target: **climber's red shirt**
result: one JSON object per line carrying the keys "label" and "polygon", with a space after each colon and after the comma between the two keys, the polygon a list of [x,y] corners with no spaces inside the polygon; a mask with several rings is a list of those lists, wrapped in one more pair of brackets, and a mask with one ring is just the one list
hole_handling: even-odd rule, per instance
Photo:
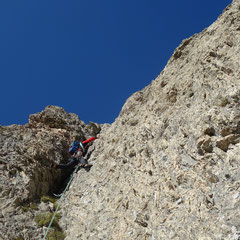
{"label": "climber's red shirt", "polygon": [[[87,144],[95,140],[96,139],[98,139],[96,137],[92,137],[82,142],[84,148],[85,148]],[[79,148],[78,151],[82,151],[82,148]]]}

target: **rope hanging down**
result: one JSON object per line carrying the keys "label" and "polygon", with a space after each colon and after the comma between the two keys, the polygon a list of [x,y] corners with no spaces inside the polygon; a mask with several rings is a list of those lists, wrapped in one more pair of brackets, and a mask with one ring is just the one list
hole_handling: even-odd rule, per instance
{"label": "rope hanging down", "polygon": [[58,202],[57,208],[56,209],[53,215],[49,224],[46,232],[42,240],[45,240],[47,236],[49,230],[52,224],[58,210],[61,202],[65,193],[69,187],[73,179],[75,174],[77,171],[79,167],[79,164],[75,169],[68,183],[61,196]]}

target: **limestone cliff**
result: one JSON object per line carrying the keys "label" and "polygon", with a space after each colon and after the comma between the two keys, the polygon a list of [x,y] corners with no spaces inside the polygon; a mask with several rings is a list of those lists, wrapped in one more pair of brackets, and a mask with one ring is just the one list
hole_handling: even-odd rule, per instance
{"label": "limestone cliff", "polygon": [[31,239],[41,240],[46,230],[46,224],[39,225],[34,220],[41,212],[54,212],[54,204],[42,202],[42,197],[49,194],[62,184],[65,177],[60,170],[51,171],[49,167],[51,162],[66,162],[68,143],[74,139],[83,140],[100,132],[100,137],[89,149],[87,157],[92,166],[90,171],[79,170],[63,200],[60,211],[62,216],[55,228],[65,232],[67,240],[87,239],[122,240],[143,239],[147,240],[184,239],[212,240],[227,239],[240,239],[240,21],[240,0],[235,0],[223,12],[216,22],[202,32],[183,41],[173,54],[163,71],[149,86],[131,96],[124,105],[118,117],[112,125],[100,125],[92,123],[88,126],[75,115],[67,113],[60,107],[48,106],[44,111],[29,116],[29,123],[24,126],[14,125],[0,128],[0,230],[0,239],[22,240]]}
{"label": "limestone cliff", "polygon": [[176,50],[163,71],[149,86],[131,96],[124,105],[119,116],[113,124],[101,134],[101,138],[94,144],[90,161],[93,165],[90,172],[79,171],[64,201],[62,208],[63,217],[61,221],[67,233],[67,240],[80,239],[102,239],[106,240],[133,239],[232,239],[239,239],[240,223],[240,90],[240,1],[234,1],[213,24],[202,32],[184,40]]}

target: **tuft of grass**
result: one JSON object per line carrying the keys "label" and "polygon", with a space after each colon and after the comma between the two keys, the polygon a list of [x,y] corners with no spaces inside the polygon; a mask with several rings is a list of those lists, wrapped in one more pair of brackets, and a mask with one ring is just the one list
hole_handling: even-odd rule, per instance
{"label": "tuft of grass", "polygon": [[[56,210],[58,203],[58,201],[55,201],[53,205],[54,212]],[[58,210],[60,210],[62,208],[59,206]]]}
{"label": "tuft of grass", "polygon": [[[49,224],[51,220],[54,213],[41,213],[37,215],[34,219],[37,224],[40,227],[44,227],[42,226],[48,227]],[[52,223],[52,226],[58,229],[60,229],[59,223],[58,223],[61,217],[60,213],[57,213],[55,216],[55,217]]]}
{"label": "tuft of grass", "polygon": [[41,199],[41,201],[46,203],[49,202],[54,203],[58,200],[49,196],[42,196]]}
{"label": "tuft of grass", "polygon": [[38,205],[34,203],[29,203],[31,204],[24,205],[21,207],[24,212],[27,212],[33,210],[37,210],[35,211],[39,210]]}
{"label": "tuft of grass", "polygon": [[34,203],[30,203],[30,208],[33,210],[37,210],[35,211],[39,210],[38,206]]}
{"label": "tuft of grass", "polygon": [[28,212],[29,211],[29,207],[27,206],[22,206],[22,210],[25,212]]}
{"label": "tuft of grass", "polygon": [[60,231],[53,231],[55,232],[51,232],[48,236],[48,240],[64,240],[66,238],[66,234]]}
{"label": "tuft of grass", "polygon": [[[42,196],[41,199],[41,201],[45,203],[49,202],[53,203],[53,209],[56,210],[58,203],[58,199],[50,197],[51,196]],[[59,209],[60,211],[60,206]]]}

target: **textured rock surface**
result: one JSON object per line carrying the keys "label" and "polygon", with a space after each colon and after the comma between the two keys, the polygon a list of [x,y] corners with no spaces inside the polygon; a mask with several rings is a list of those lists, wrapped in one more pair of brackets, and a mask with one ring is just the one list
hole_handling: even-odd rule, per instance
{"label": "textured rock surface", "polygon": [[[20,236],[24,239],[42,239],[43,229],[37,227],[33,217],[37,214],[36,208],[30,207],[39,204],[40,197],[49,193],[49,191],[54,191],[61,182],[61,171],[51,172],[49,167],[52,162],[64,162],[68,157],[67,153],[68,145],[71,140],[76,138],[82,140],[99,132],[100,127],[95,124],[85,125],[84,122],[80,121],[76,114],[68,114],[62,108],[53,106],[48,106],[45,110],[29,117],[29,123],[24,126],[14,125],[4,127],[0,127],[0,171],[1,175],[0,184],[0,198],[1,202],[0,207],[0,239],[4,239],[13,240]],[[41,210],[41,203],[39,207]]]}
{"label": "textured rock surface", "polygon": [[213,24],[202,32],[184,40],[176,50],[163,71],[149,86],[131,96],[124,105],[120,114],[114,123],[103,131],[100,139],[96,141],[91,149],[92,153],[90,160],[93,166],[90,172],[79,171],[75,178],[65,199],[62,208],[63,217],[61,221],[67,233],[67,240],[83,239],[103,239],[107,240],[132,239],[197,239],[201,240],[214,239],[239,239],[240,225],[240,84],[240,4],[239,0],[233,2]]}
{"label": "textured rock surface", "polygon": [[[184,40],[176,50],[163,71],[149,86],[131,96],[124,105],[119,116],[112,125],[102,125],[101,136],[89,149],[87,157],[93,165],[90,171],[79,170],[61,205],[62,216],[60,223],[67,235],[66,240],[89,239],[119,240],[140,239],[150,240],[157,239],[197,239],[201,240],[220,239],[238,240],[240,236],[240,84],[240,0],[235,0],[223,13],[216,22],[202,32]],[[86,125],[74,114],[68,114],[60,107],[48,106],[43,112],[31,115],[28,123],[24,126],[14,125],[0,128],[0,239],[15,240],[42,239],[47,227],[39,228],[33,218],[40,212],[54,211],[53,204],[40,202],[40,197],[55,189],[61,182],[61,171],[50,171],[49,166],[52,161],[63,162],[67,159],[67,150],[69,142],[76,138],[80,140],[96,135],[100,130],[100,125],[92,123]]]}

